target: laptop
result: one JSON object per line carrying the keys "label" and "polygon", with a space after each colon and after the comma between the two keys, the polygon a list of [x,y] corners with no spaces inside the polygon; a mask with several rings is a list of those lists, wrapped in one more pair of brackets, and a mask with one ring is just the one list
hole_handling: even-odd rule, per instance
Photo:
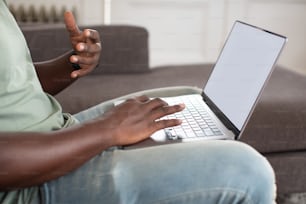
{"label": "laptop", "polygon": [[239,139],[252,113],[262,91],[284,46],[287,41],[286,37],[263,29],[240,21],[236,21],[231,30],[225,44],[203,89],[201,94],[196,94],[161,98],[170,104],[184,103],[186,107],[183,111],[166,117],[169,118],[179,118],[183,120],[182,125],[158,131],[151,136],[150,139],[132,146],[134,148],[155,145],[202,140],[223,139],[228,139],[235,140]]}

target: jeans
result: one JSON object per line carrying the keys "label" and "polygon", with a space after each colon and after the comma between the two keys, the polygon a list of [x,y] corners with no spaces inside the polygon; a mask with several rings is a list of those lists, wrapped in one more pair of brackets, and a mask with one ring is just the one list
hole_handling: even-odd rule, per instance
{"label": "jeans", "polygon": [[[107,150],[96,156],[79,168],[72,172],[53,181],[44,184],[42,193],[45,204],[94,204],[98,203],[115,204],[136,204],[157,203],[161,204],[172,203],[194,203],[219,204],[230,203],[267,204],[274,203],[275,195],[275,182],[273,170],[265,158],[248,145],[235,141],[214,140],[165,145],[136,149],[123,150],[115,147]],[[200,89],[181,87],[153,90],[134,94],[128,96],[145,94],[151,97],[157,96],[176,95],[188,93],[198,93]],[[76,118],[82,122],[100,115],[113,106],[113,101],[108,101],[76,115]]]}

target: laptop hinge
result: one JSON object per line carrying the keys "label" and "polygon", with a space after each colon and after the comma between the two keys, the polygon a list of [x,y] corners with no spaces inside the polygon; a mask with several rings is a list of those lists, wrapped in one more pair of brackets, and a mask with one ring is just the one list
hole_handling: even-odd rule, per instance
{"label": "laptop hinge", "polygon": [[240,130],[232,123],[218,107],[214,104],[204,92],[202,92],[202,97],[204,101],[213,112],[220,120],[226,127],[227,128],[233,132],[235,136],[235,140],[236,138],[237,140],[240,133]]}

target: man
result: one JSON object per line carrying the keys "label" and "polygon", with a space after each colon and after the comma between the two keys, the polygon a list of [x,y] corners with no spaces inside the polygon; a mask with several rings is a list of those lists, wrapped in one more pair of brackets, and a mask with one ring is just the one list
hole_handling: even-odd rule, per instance
{"label": "man", "polygon": [[[101,43],[97,31],[87,29],[80,32],[71,13],[65,12],[65,22],[70,38],[73,50],[55,59],[39,63],[33,63],[21,32],[9,11],[4,0],[0,0],[0,46],[1,50],[0,61],[0,189],[0,203],[45,203],[49,204],[102,203],[268,203],[274,202],[274,174],[268,162],[254,150],[247,145],[231,141],[211,141],[161,146],[132,150],[121,150],[114,147],[136,143],[148,138],[154,132],[164,128],[181,124],[181,120],[158,120],[164,116],[183,110],[184,104],[170,106],[158,98],[151,100],[146,96],[135,97],[116,107],[108,109],[107,102],[75,116],[62,113],[60,105],[50,94],[56,94],[79,77],[86,75],[96,67],[101,51]],[[81,69],[74,70],[73,64],[77,64]]]}

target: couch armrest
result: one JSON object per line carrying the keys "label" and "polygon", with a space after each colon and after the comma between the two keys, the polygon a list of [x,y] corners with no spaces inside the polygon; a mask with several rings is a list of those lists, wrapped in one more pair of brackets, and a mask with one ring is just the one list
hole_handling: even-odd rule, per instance
{"label": "couch armrest", "polygon": [[[102,44],[102,52],[99,65],[93,74],[108,73],[130,73],[145,72],[149,71],[148,40],[148,33],[146,29],[141,27],[125,25],[108,26],[104,25],[94,26],[89,27],[96,30],[100,33]],[[64,25],[42,25],[38,26],[29,26],[21,27],[27,41],[32,57],[33,61],[41,61],[51,59],[62,54],[71,48],[69,37]]]}

